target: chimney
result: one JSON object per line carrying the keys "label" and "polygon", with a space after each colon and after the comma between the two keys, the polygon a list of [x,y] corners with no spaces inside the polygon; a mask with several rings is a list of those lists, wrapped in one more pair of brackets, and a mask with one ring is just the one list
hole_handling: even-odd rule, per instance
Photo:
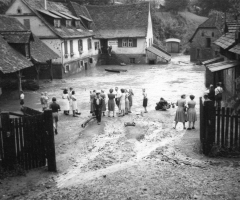
{"label": "chimney", "polygon": [[47,0],[43,0],[44,2],[44,9],[47,10]]}

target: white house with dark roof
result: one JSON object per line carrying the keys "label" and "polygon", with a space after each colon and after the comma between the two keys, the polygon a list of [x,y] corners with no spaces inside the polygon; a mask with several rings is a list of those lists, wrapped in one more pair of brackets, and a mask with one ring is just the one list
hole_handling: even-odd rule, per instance
{"label": "white house with dark roof", "polygon": [[[118,64],[122,62],[134,64],[148,63],[149,59],[147,56],[147,48],[152,47],[153,41],[153,36],[152,21],[149,2],[145,2],[132,4],[112,5],[104,6],[82,6],[74,2],[71,2],[75,11],[76,15],[89,24],[89,25],[93,30],[95,34],[94,38],[101,40],[101,47],[102,53],[100,59],[107,60],[104,64]],[[109,46],[111,50],[111,53],[109,53]],[[156,49],[155,53],[160,51]],[[162,56],[162,54],[158,54],[157,56]],[[111,56],[106,56],[109,54]]]}
{"label": "white house with dark roof", "polygon": [[63,78],[81,71],[96,64],[99,50],[99,41],[97,40],[93,44],[93,31],[89,29],[75,13],[70,2],[57,2],[49,0],[15,0],[6,12],[6,14],[14,17],[17,19],[28,28],[56,53],[59,55],[59,58],[53,60],[53,78]]}

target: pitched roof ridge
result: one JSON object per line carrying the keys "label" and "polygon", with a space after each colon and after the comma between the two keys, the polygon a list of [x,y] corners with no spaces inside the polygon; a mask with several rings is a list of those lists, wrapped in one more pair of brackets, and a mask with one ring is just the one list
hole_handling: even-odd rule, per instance
{"label": "pitched roof ridge", "polygon": [[144,4],[148,4],[149,6],[150,3],[146,1],[142,2],[138,2],[129,4],[122,4],[108,5],[88,5],[90,4],[86,5],[80,5],[79,3],[80,6],[91,7],[96,7],[100,8],[101,6],[101,8],[112,7],[125,7],[135,5]]}

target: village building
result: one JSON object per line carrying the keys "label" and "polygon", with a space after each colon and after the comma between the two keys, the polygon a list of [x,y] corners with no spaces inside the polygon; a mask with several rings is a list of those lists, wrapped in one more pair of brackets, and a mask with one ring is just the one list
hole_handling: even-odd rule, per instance
{"label": "village building", "polygon": [[167,52],[170,53],[179,53],[180,51],[180,42],[182,41],[176,38],[168,38],[170,39],[166,39],[166,44]]}
{"label": "village building", "polygon": [[70,2],[68,1],[33,0],[14,0],[13,2],[6,12],[6,14],[14,17],[27,27],[32,33],[38,37],[60,57],[52,60],[52,67],[51,71],[53,78],[65,78],[72,74],[74,74],[86,69],[91,66],[94,66],[97,62],[99,43],[98,41],[93,41],[93,32],[90,28],[87,23],[83,22],[80,18],[76,16]]}
{"label": "village building", "polygon": [[222,24],[223,18],[219,15],[214,15],[208,19],[198,27],[193,35],[189,41],[190,43],[190,59],[192,62],[203,61],[214,58],[219,55],[219,47],[215,45],[214,46],[214,41],[219,38],[222,34]]}
{"label": "village building", "polygon": [[218,82],[222,82],[224,89],[224,100],[227,101],[236,94],[240,95],[240,39],[240,35],[239,24],[237,27],[235,22],[232,22],[224,29],[229,31],[224,34],[214,42],[220,48],[220,52],[221,56],[204,62],[203,63],[206,67],[206,72],[205,81],[207,87],[209,84],[213,84],[215,87]]}
{"label": "village building", "polygon": [[[149,2],[145,2],[133,4],[114,5],[104,6],[82,6],[74,2],[72,2],[73,7],[78,17],[87,22],[94,22],[89,25],[94,31],[95,35],[94,38],[100,40],[101,46],[101,54],[99,60],[99,64],[118,64],[122,63],[129,64],[139,64],[148,63],[153,59],[151,58],[149,59],[147,55],[147,48],[152,47],[153,41],[153,37],[152,20],[150,10],[150,6]],[[161,57],[164,53],[158,54],[159,50],[155,48],[154,56]]]}
{"label": "village building", "polygon": [[[2,71],[1,78],[2,79],[0,87],[10,87],[9,78],[14,80],[17,77],[19,78],[19,90],[21,90],[21,79],[22,75],[25,79],[38,79],[40,74],[52,79],[51,72],[51,60],[58,58],[58,55],[54,52],[42,42],[15,18],[4,15],[0,15],[0,31],[1,39],[4,40],[3,47],[6,48],[6,41],[10,47],[7,48],[16,50],[15,51],[14,55],[20,54],[16,57],[18,62],[15,62],[16,59],[9,60],[8,64],[1,63],[0,67],[5,70]],[[1,54],[5,56],[2,62],[8,61],[9,57],[8,52]],[[44,72],[39,72],[43,64],[45,68]],[[5,71],[11,74],[9,75],[4,75]],[[17,71],[17,76],[12,72]],[[24,68],[24,64],[20,65],[25,62],[26,66]],[[19,61],[19,59],[23,59],[23,61]],[[13,52],[13,50],[10,51]]]}

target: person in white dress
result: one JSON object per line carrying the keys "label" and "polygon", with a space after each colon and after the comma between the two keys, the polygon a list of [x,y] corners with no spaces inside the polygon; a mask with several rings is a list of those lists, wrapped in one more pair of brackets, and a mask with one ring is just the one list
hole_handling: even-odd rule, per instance
{"label": "person in white dress", "polygon": [[75,95],[75,91],[70,92],[72,93],[71,97],[72,101],[72,105],[73,117],[79,117],[76,115],[78,115],[82,114],[78,112],[77,99]]}
{"label": "person in white dress", "polygon": [[63,101],[63,105],[62,108],[64,112],[65,115],[69,115],[69,108],[70,110],[69,103],[69,95],[67,89],[64,89],[62,97]]}
{"label": "person in white dress", "polygon": [[125,106],[126,102],[124,101],[126,101],[126,97],[125,90],[123,89],[121,89],[120,100],[119,109],[120,107],[120,115],[119,116],[121,116],[121,115],[124,116],[125,114]]}

